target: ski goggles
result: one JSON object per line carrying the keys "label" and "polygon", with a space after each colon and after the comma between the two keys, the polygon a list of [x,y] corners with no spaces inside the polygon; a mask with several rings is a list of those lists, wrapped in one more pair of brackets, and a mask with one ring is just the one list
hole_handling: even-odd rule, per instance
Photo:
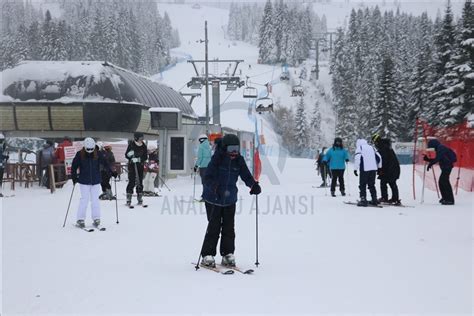
{"label": "ski goggles", "polygon": [[88,153],[92,153],[93,152],[95,148],[85,148],[85,151]]}
{"label": "ski goggles", "polygon": [[231,154],[234,153],[236,154],[240,152],[240,146],[238,145],[230,145],[228,146],[227,147],[227,153]]}

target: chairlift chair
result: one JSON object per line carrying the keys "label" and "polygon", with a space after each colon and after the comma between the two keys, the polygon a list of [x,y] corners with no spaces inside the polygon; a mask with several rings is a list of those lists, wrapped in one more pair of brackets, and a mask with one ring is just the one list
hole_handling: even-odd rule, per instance
{"label": "chairlift chair", "polygon": [[289,73],[288,71],[283,71],[280,76],[280,80],[282,81],[291,79],[290,78]]}
{"label": "chairlift chair", "polygon": [[258,94],[258,93],[256,88],[247,86],[247,87],[244,88],[243,93],[243,98],[257,98]]}
{"label": "chairlift chair", "polygon": [[258,112],[260,114],[264,112],[273,112],[273,99],[268,97],[264,97],[256,100],[256,112]]}
{"label": "chairlift chair", "polygon": [[295,85],[297,86],[293,86],[292,91],[292,92],[291,96],[293,97],[300,96],[304,96],[304,90],[302,86],[300,85]]}
{"label": "chairlift chair", "polygon": [[234,83],[228,83],[226,87],[226,91],[235,91],[237,89],[237,85]]}

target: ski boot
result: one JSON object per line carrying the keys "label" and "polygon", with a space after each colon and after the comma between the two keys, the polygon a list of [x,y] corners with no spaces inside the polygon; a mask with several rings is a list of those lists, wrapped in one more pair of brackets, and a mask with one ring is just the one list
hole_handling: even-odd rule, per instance
{"label": "ski boot", "polygon": [[0,192],[0,197],[4,197],[5,196],[1,193]]}
{"label": "ski boot", "polygon": [[398,200],[390,199],[388,202],[393,205],[398,206],[402,205],[401,204],[401,200],[399,198]]}
{"label": "ski boot", "polygon": [[126,204],[127,206],[131,206],[132,193],[127,193],[126,196]]}
{"label": "ski boot", "polygon": [[107,200],[108,198],[107,199],[107,194],[108,193],[104,192],[103,193],[99,195],[99,199],[102,200]]}
{"label": "ski boot", "polygon": [[109,200],[113,200],[117,198],[113,195],[113,194],[111,190],[112,189],[107,189],[105,195],[106,193],[106,199]]}
{"label": "ski boot", "polygon": [[369,204],[375,206],[379,205],[379,202],[375,199],[374,199],[370,201]]}
{"label": "ski boot", "polygon": [[85,228],[85,221],[83,220],[77,220],[76,225],[77,227],[81,228]]}
{"label": "ski boot", "polygon": [[137,194],[137,197],[138,205],[142,205],[143,203],[143,195],[144,194],[141,193]]}
{"label": "ski boot", "polygon": [[331,191],[331,195],[332,197],[336,197],[336,195],[334,191]]}
{"label": "ski boot", "polygon": [[382,197],[377,200],[379,204],[380,203],[391,203],[389,199],[388,201],[388,198],[384,197]]}
{"label": "ski boot", "polygon": [[93,226],[97,228],[99,225],[100,227],[100,219],[94,219],[93,222]]}
{"label": "ski boot", "polygon": [[324,182],[318,187],[322,188],[327,187],[327,184]]}
{"label": "ski boot", "polygon": [[210,267],[215,267],[215,260],[213,256],[209,255],[202,257],[201,263],[202,265]]}
{"label": "ski boot", "polygon": [[368,202],[367,202],[366,198],[361,198],[361,199],[357,204],[357,206],[363,207],[367,207],[368,206]]}
{"label": "ski boot", "polygon": [[222,257],[221,265],[226,266],[230,266],[235,267],[236,263],[235,262],[235,256],[232,254],[228,254]]}
{"label": "ski boot", "polygon": [[346,196],[345,191],[341,191],[341,195],[344,196]]}
{"label": "ski boot", "polygon": [[443,205],[454,205],[455,204],[454,201],[443,200],[441,203]]}

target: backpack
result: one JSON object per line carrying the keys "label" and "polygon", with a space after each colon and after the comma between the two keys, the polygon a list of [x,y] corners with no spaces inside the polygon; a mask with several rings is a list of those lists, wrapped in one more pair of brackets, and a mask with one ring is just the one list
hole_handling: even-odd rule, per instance
{"label": "backpack", "polygon": [[457,163],[457,158],[456,154],[452,149],[447,147],[447,150],[446,157],[450,162],[454,164],[456,161]]}

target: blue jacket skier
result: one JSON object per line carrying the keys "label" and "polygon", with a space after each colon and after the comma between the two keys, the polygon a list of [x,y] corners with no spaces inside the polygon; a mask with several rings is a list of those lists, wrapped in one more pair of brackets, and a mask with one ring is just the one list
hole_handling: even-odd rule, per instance
{"label": "blue jacket skier", "polygon": [[[196,173],[198,169],[200,174],[202,184],[204,185],[204,179],[207,167],[211,160],[211,147],[208,140],[207,136],[205,134],[201,134],[198,139],[200,143],[198,150],[198,153],[196,163],[194,167],[194,172]],[[201,196],[202,198],[202,193]]]}
{"label": "blue jacket skier", "polygon": [[343,143],[340,137],[335,138],[333,146],[328,150],[324,156],[323,160],[329,167],[331,175],[331,194],[334,198],[336,196],[335,194],[336,182],[339,181],[339,188],[342,196],[346,196],[345,195],[344,172],[346,167],[346,163],[349,161],[350,157],[348,151],[343,147]]}
{"label": "blue jacket skier", "polygon": [[240,142],[238,137],[232,134],[226,134],[221,143],[217,148],[207,168],[204,183],[204,192],[203,197],[205,201],[206,210],[208,221],[208,226],[201,252],[203,259],[201,264],[208,266],[215,266],[214,256],[216,255],[216,248],[221,233],[220,252],[222,259],[222,264],[225,265],[235,266],[235,260],[234,254],[235,246],[235,240],[234,221],[238,190],[236,184],[238,180],[239,176],[247,186],[251,188],[250,193],[257,195],[261,193],[261,189],[258,183],[254,179],[249,170],[244,159],[240,154]]}
{"label": "blue jacket skier", "polygon": [[441,194],[442,198],[441,197],[440,203],[444,205],[453,205],[455,202],[451,184],[450,183],[450,175],[455,162],[458,161],[455,152],[450,148],[441,144],[437,139],[431,139],[428,143],[428,148],[433,148],[436,152],[436,157],[433,159],[428,158],[425,154],[424,159],[427,163],[428,161],[427,172],[431,169],[434,164],[439,163],[441,170],[441,174],[438,181]]}

